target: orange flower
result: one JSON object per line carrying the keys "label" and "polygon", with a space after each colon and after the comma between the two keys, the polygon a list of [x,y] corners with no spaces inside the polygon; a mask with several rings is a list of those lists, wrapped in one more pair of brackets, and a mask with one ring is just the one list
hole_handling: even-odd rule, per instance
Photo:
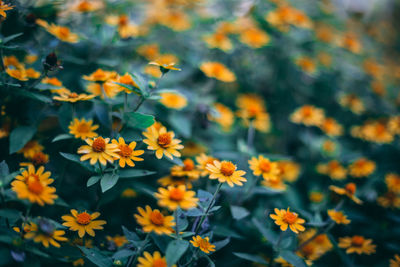
{"label": "orange flower", "polygon": [[134,216],[138,223],[143,227],[143,231],[148,233],[153,232],[159,235],[164,234],[171,234],[173,231],[172,227],[175,226],[175,222],[173,222],[174,218],[173,216],[165,216],[157,209],[152,210],[150,206],[146,205],[145,209],[138,207],[139,214],[135,214]]}
{"label": "orange flower", "polygon": [[339,102],[341,106],[348,108],[354,113],[356,114],[360,114],[364,112],[366,110],[362,101],[357,95],[353,94],[347,94],[349,95],[345,95],[341,96]]}
{"label": "orange flower", "polygon": [[228,132],[230,131],[235,119],[234,114],[231,109],[224,105],[220,103],[216,103],[215,102],[214,107],[218,113],[218,115],[215,115],[209,114],[209,119],[214,121],[218,123],[222,128],[223,131]]}
{"label": "orange flower", "polygon": [[302,56],[298,58],[297,58],[295,62],[302,70],[308,74],[314,74],[316,71],[316,66],[312,58],[306,56]]}
{"label": "orange flower", "polygon": [[100,216],[100,212],[95,212],[91,214],[86,212],[79,212],[74,209],[70,209],[71,215],[65,215],[61,217],[65,221],[62,225],[69,227],[71,231],[78,231],[79,238],[82,238],[86,233],[92,237],[96,236],[94,230],[102,230],[105,223],[106,225],[106,221],[102,220],[94,220]]}
{"label": "orange flower", "polygon": [[337,160],[334,160],[330,161],[326,164],[318,164],[317,167],[317,171],[322,174],[327,175],[332,179],[335,180],[342,180],[346,178],[347,172],[346,168],[341,165]]}
{"label": "orange flower", "polygon": [[5,19],[7,15],[5,11],[12,10],[14,6],[12,6],[3,2],[4,1],[0,1],[0,16],[4,17]]}
{"label": "orange flower", "polygon": [[41,19],[36,19],[36,23],[46,29],[49,33],[53,35],[59,39],[65,42],[73,43],[77,43],[79,40],[78,34],[72,33],[68,27],[59,26],[54,24],[49,24],[45,21]]}
{"label": "orange flower", "polygon": [[173,186],[168,186],[167,189],[163,188],[159,188],[157,193],[154,194],[158,201],[158,205],[162,207],[166,207],[170,210],[174,211],[179,207],[184,210],[188,210],[197,206],[198,198],[195,198],[195,192],[186,190],[185,185],[180,185],[175,187]]}
{"label": "orange flower", "polygon": [[337,194],[342,195],[344,195],[348,197],[356,203],[358,204],[362,204],[362,201],[358,198],[355,195],[357,186],[353,183],[347,183],[344,188],[342,188],[335,186],[332,185],[328,188]]}
{"label": "orange flower", "polygon": [[335,119],[331,118],[325,118],[320,126],[321,130],[325,132],[328,136],[339,136],[343,134],[343,126],[338,123]]}
{"label": "orange flower", "polygon": [[215,251],[215,245],[212,245],[209,241],[209,237],[202,238],[201,236],[197,235],[198,236],[193,236],[192,240],[190,240],[190,243],[195,247],[197,247],[202,251],[207,254],[211,252]]}
{"label": "orange flower", "polygon": [[79,138],[83,140],[87,139],[88,138],[93,138],[99,135],[94,131],[100,127],[97,125],[92,125],[94,120],[90,120],[86,121],[83,117],[80,121],[78,118],[74,118],[74,119],[70,124],[68,127],[70,131],[69,133],[73,135],[74,135],[75,138]]}
{"label": "orange flower", "polygon": [[53,99],[58,101],[74,103],[80,101],[84,101],[92,99],[96,96],[95,95],[79,94],[75,92],[71,92],[67,89],[63,89],[65,90],[59,91],[56,92],[60,95],[58,96],[54,96]]}
{"label": "orange flower", "polygon": [[247,173],[241,170],[235,170],[238,168],[232,162],[228,161],[223,161],[221,162],[217,160],[216,160],[211,164],[207,164],[206,168],[210,173],[209,179],[218,179],[219,182],[222,183],[226,182],[230,187],[234,187],[234,184],[241,186],[244,184],[241,182],[246,182],[247,178],[241,177]]}
{"label": "orange flower", "polygon": [[248,161],[250,168],[255,176],[260,176],[262,175],[265,180],[275,180],[279,179],[280,171],[279,167],[277,162],[272,162],[267,158],[266,158],[259,154],[258,158],[254,157],[250,158],[252,159]]}
{"label": "orange flower", "polygon": [[291,212],[288,207],[287,210],[274,208],[275,214],[271,214],[270,216],[275,222],[278,226],[280,226],[281,231],[286,231],[289,226],[290,230],[297,234],[301,231],[305,231],[305,227],[301,224],[305,224],[305,220],[301,218],[299,218],[297,213]]}
{"label": "orange flower", "polygon": [[352,52],[357,54],[361,52],[362,48],[362,45],[360,41],[357,36],[353,33],[351,32],[347,32],[340,37],[338,41],[338,45]]}
{"label": "orange flower", "polygon": [[301,123],[307,126],[320,126],[325,118],[324,111],[321,109],[311,105],[304,105],[293,112],[290,117],[290,120],[295,123],[301,124]]}
{"label": "orange flower", "polygon": [[278,166],[280,170],[280,174],[281,176],[285,181],[292,182],[296,181],[298,179],[300,172],[300,165],[294,162],[290,161],[279,161],[278,164]]}
{"label": "orange flower", "polygon": [[376,245],[372,244],[372,239],[366,239],[362,236],[356,235],[352,237],[345,237],[339,238],[339,240],[338,247],[346,249],[346,254],[356,253],[360,255],[361,254],[365,254],[369,255],[375,253],[375,251]]}
{"label": "orange flower", "polygon": [[228,36],[224,33],[216,32],[216,33],[209,35],[205,36],[204,39],[204,40],[209,48],[217,48],[222,50],[226,52],[232,50],[233,46],[231,41]]}
{"label": "orange flower", "polygon": [[374,161],[369,160],[366,158],[360,158],[355,161],[349,166],[349,172],[351,176],[358,178],[366,177],[370,175],[375,171],[376,167],[376,165]]}
{"label": "orange flower", "polygon": [[256,27],[250,27],[246,29],[242,31],[241,30],[240,36],[239,38],[241,42],[253,48],[260,48],[264,46],[269,43],[270,39],[269,35],[260,29]]}
{"label": "orange flower", "polygon": [[119,159],[119,167],[124,168],[126,164],[131,167],[135,167],[135,163],[132,161],[143,161],[143,158],[137,157],[139,156],[143,154],[144,154],[144,150],[135,150],[136,146],[136,142],[134,141],[128,144],[126,144],[124,139],[121,137],[119,137],[118,141],[114,139],[112,140],[112,144],[113,144],[117,145],[119,150],[117,153],[119,156],[118,161]]}
{"label": "orange flower", "polygon": [[187,98],[179,93],[171,92],[162,92],[161,94],[160,92],[161,99],[159,100],[161,104],[163,104],[165,107],[173,109],[181,109],[187,106]]}
{"label": "orange flower", "polygon": [[398,193],[400,194],[400,177],[398,174],[390,173],[385,175],[385,182],[386,184],[388,189],[393,192]]}
{"label": "orange flower", "polygon": [[225,82],[233,82],[237,79],[236,78],[235,74],[231,71],[224,65],[222,63],[216,62],[205,62],[201,64],[200,68],[203,73],[207,76]]}
{"label": "orange flower", "polygon": [[330,209],[332,210],[328,210],[327,212],[330,218],[338,224],[349,224],[351,222],[343,212],[334,210],[335,209]]}

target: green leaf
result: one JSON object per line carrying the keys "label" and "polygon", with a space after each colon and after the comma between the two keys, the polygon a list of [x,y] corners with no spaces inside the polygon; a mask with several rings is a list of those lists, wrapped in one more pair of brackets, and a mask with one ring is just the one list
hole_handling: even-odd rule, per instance
{"label": "green leaf", "polygon": [[13,209],[1,209],[0,212],[0,217],[6,218],[12,221],[12,222],[17,221],[20,217],[21,219],[21,212],[17,210]]}
{"label": "green leaf", "polygon": [[105,173],[101,179],[100,183],[101,187],[103,193],[107,191],[113,187],[118,182],[119,176],[115,174]]}
{"label": "green leaf", "polygon": [[2,180],[8,176],[9,174],[9,168],[6,162],[4,161],[6,160],[4,160],[0,162],[0,177]]}
{"label": "green leaf", "polygon": [[140,241],[140,238],[138,237],[136,233],[130,231],[124,226],[122,226],[122,228],[124,235],[125,236],[127,240],[132,241]]}
{"label": "green leaf", "polygon": [[136,253],[135,251],[127,249],[123,249],[119,251],[117,251],[117,252],[113,254],[112,258],[118,260],[118,259],[122,259],[132,256],[130,255],[135,255]]}
{"label": "green leaf", "polygon": [[90,171],[93,171],[93,169],[91,165],[87,162],[84,162],[80,161],[80,159],[79,155],[71,154],[69,153],[59,152],[61,156],[62,156],[67,159],[76,163],[77,163],[86,169]]}
{"label": "green leaf", "polygon": [[52,103],[52,99],[46,96],[41,94],[28,91],[24,90],[15,90],[13,93],[20,96],[29,98],[40,101],[41,102],[48,103],[46,104]]}
{"label": "green leaf", "polygon": [[154,116],[140,113],[136,112],[129,112],[124,114],[124,119],[129,127],[143,129],[147,128],[154,124],[155,121]]}
{"label": "green leaf", "polygon": [[30,126],[21,126],[16,128],[11,132],[10,137],[10,146],[9,151],[10,149],[10,154],[12,154],[18,151],[24,147],[27,142],[31,140],[34,135],[36,131],[36,127]]}
{"label": "green leaf", "polygon": [[101,251],[96,248],[87,248],[83,246],[78,246],[83,253],[84,253],[86,258],[90,260],[91,262],[100,267],[106,267],[113,266],[113,261],[108,257],[104,255]]}
{"label": "green leaf", "polygon": [[117,82],[113,82],[116,84],[128,89],[129,90],[137,94],[138,95],[142,95],[141,91],[137,88],[133,86],[126,84]]}
{"label": "green leaf", "polygon": [[155,174],[157,172],[147,170],[139,169],[129,169],[125,170],[120,170],[119,173],[120,178],[129,178],[142,177]]}
{"label": "green leaf", "polygon": [[5,44],[10,41],[15,39],[20,36],[24,34],[22,32],[20,33],[14,34],[6,37],[2,39],[1,43],[4,44]]}
{"label": "green leaf", "polygon": [[170,267],[178,262],[179,260],[189,247],[189,242],[184,240],[175,240],[171,242],[170,242],[167,248],[166,253],[166,259],[168,267]]}
{"label": "green leaf", "polygon": [[101,177],[102,176],[93,176],[89,178],[87,182],[87,187],[89,187],[95,184],[99,181],[100,181]]}
{"label": "green leaf", "polygon": [[253,218],[252,221],[253,223],[259,231],[267,241],[272,243],[275,244],[277,239],[277,237],[275,233],[269,229],[268,229],[260,222],[255,218]]}
{"label": "green leaf", "polygon": [[296,267],[307,267],[307,266],[302,259],[295,254],[291,251],[287,250],[284,250],[279,253],[279,256],[286,260],[288,262]]}
{"label": "green leaf", "polygon": [[217,251],[221,249],[227,245],[228,243],[229,245],[230,240],[229,236],[228,238],[226,238],[222,240],[214,242],[211,243],[214,245],[215,245],[215,250]]}
{"label": "green leaf", "polygon": [[56,142],[57,141],[69,139],[73,138],[73,136],[68,134],[61,134],[57,136],[52,140],[52,142]]}
{"label": "green leaf", "polygon": [[41,90],[54,90],[59,89],[62,87],[52,85],[50,84],[46,84],[40,83],[34,87],[36,88],[34,89]]}
{"label": "green leaf", "polygon": [[261,264],[268,264],[268,262],[264,259],[261,257],[257,255],[250,254],[237,252],[233,252],[234,255],[242,259],[244,259],[253,262]]}
{"label": "green leaf", "polygon": [[240,220],[248,216],[251,213],[248,210],[242,207],[238,206],[233,206],[233,205],[230,207],[231,211],[232,217],[237,220]]}

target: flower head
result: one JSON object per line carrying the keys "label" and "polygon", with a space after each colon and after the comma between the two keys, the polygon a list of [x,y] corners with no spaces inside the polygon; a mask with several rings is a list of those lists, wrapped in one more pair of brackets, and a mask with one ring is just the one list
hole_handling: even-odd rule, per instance
{"label": "flower head", "polygon": [[50,244],[55,247],[59,248],[60,244],[56,241],[63,242],[64,242],[68,240],[67,238],[63,236],[66,232],[62,230],[56,230],[54,226],[48,221],[43,219],[40,219],[37,224],[32,222],[28,225],[29,229],[29,231],[23,236],[28,239],[32,239],[36,243],[42,243],[43,246],[47,248]]}
{"label": "flower head", "polygon": [[235,120],[235,116],[231,109],[228,107],[220,103],[216,103],[214,106],[215,109],[218,113],[218,115],[209,114],[209,119],[218,123],[221,127],[224,132],[228,132],[230,131]]}
{"label": "flower head", "polygon": [[110,139],[108,138],[97,137],[93,139],[87,139],[84,141],[88,144],[81,146],[78,150],[78,154],[85,154],[79,160],[84,161],[90,159],[90,164],[93,165],[98,161],[103,165],[107,165],[107,161],[111,163],[116,159],[120,157],[118,153],[116,153],[120,151],[118,145],[109,143]]}
{"label": "flower head", "polygon": [[300,230],[301,231],[305,231],[305,227],[301,224],[305,224],[305,220],[301,218],[299,218],[297,213],[289,211],[289,207],[287,210],[274,208],[275,214],[271,214],[270,216],[280,228],[282,231],[286,231],[288,227],[295,233],[298,234]]}
{"label": "flower head", "polygon": [[362,201],[358,198],[355,196],[356,190],[356,184],[352,183],[347,183],[344,188],[342,188],[335,186],[332,185],[328,188],[337,194],[341,195],[345,195],[358,204],[362,204]]}
{"label": "flower head", "polygon": [[332,160],[325,164],[318,164],[316,170],[320,173],[329,176],[331,179],[336,180],[341,180],[345,179],[347,175],[347,171],[345,167],[340,164],[341,163],[336,160]]}
{"label": "flower head", "polygon": [[255,176],[262,176],[266,180],[274,180],[278,179],[281,172],[280,170],[277,162],[272,162],[267,158],[261,155],[259,155],[257,159],[257,157],[252,157],[248,162],[250,166],[250,168]]}
{"label": "flower head", "polygon": [[392,173],[390,173],[385,176],[385,182],[387,186],[387,188],[391,191],[399,194],[400,192],[400,175]]}
{"label": "flower head", "polygon": [[206,153],[201,153],[200,155],[195,158],[197,163],[198,163],[197,167],[201,172],[201,176],[205,176],[210,174],[212,173],[208,170],[207,169],[207,165],[209,164],[213,164],[214,161],[217,160],[217,159],[211,156],[204,154]]}
{"label": "flower head", "polygon": [[200,67],[201,71],[204,72],[205,75],[209,77],[214,78],[223,82],[232,82],[236,81],[236,77],[234,73],[227,68],[226,66],[221,63],[217,62],[204,62]]}
{"label": "flower head", "polygon": [[41,19],[36,19],[36,23],[46,29],[48,32],[62,41],[72,43],[77,43],[79,40],[78,34],[72,33],[68,27],[61,26],[53,24],[49,24],[45,21]]}
{"label": "flower head", "polygon": [[41,145],[35,140],[32,140],[25,144],[25,145],[22,149],[18,151],[18,153],[22,153],[24,157],[29,159],[33,157],[36,153],[41,152],[43,151],[44,147]]}
{"label": "flower head", "polygon": [[181,140],[174,138],[175,134],[171,131],[168,132],[166,128],[160,124],[161,125],[155,124],[148,128],[143,134],[146,138],[142,141],[148,145],[148,150],[156,150],[156,158],[161,159],[164,155],[171,159],[175,156],[175,157],[179,157],[182,155],[177,151],[183,148],[183,145],[180,144]]}
{"label": "flower head", "polygon": [[134,216],[138,223],[143,227],[143,231],[148,233],[150,232],[154,232],[159,235],[164,234],[171,234],[173,231],[173,226],[175,226],[175,222],[173,222],[174,218],[173,216],[165,216],[157,209],[152,210],[150,206],[146,205],[145,209],[138,207],[139,214],[135,214]]}
{"label": "flower head", "polygon": [[180,185],[178,186],[169,186],[166,188],[159,188],[157,193],[154,194],[158,201],[158,205],[162,207],[166,207],[170,210],[175,210],[179,207],[184,210],[188,210],[197,206],[198,199],[194,197],[196,192],[186,190],[186,185]]}
{"label": "flower head", "polygon": [[178,93],[172,92],[161,92],[160,95],[161,99],[159,100],[161,104],[168,108],[175,109],[181,109],[187,106],[187,101],[186,97]]}
{"label": "flower head", "polygon": [[12,10],[14,6],[12,6],[3,2],[4,1],[0,1],[0,16],[4,17],[5,19],[7,15],[5,11]]}
{"label": "flower head", "polygon": [[135,163],[132,161],[143,161],[143,158],[137,157],[139,156],[143,154],[144,154],[144,150],[135,150],[136,146],[136,142],[132,142],[128,144],[126,144],[124,139],[121,137],[119,137],[118,141],[114,139],[112,140],[112,144],[113,144],[117,145],[119,150],[117,153],[119,156],[118,161],[119,159],[119,164],[121,168],[124,168],[126,164],[131,167],[135,167]]}
{"label": "flower head", "polygon": [[72,231],[78,231],[79,238],[82,238],[86,233],[91,236],[95,236],[94,230],[102,230],[103,226],[107,222],[103,220],[94,220],[100,216],[100,212],[95,212],[91,214],[85,211],[83,212],[79,212],[74,209],[70,209],[71,215],[65,215],[61,217],[64,221],[63,225],[68,227]]}
{"label": "flower head", "polygon": [[241,186],[244,184],[242,182],[247,182],[247,178],[241,177],[247,173],[241,170],[237,170],[237,166],[231,162],[229,161],[220,161],[216,160],[211,164],[207,164],[206,168],[210,173],[209,179],[218,179],[219,182],[222,183],[226,182],[230,187],[234,187],[234,184]]}
{"label": "flower head", "polygon": [[164,73],[168,72],[170,70],[174,70],[181,71],[181,69],[176,67],[175,66],[176,62],[172,62],[168,60],[164,60],[161,58],[156,59],[156,60],[149,63],[150,65],[154,65],[159,67],[161,72]]}
{"label": "flower head", "polygon": [[67,89],[65,89],[61,91],[57,91],[58,95],[53,97],[54,100],[58,100],[58,101],[74,103],[80,101],[84,101],[92,99],[96,96],[92,94],[91,95],[85,94],[79,94],[75,92],[72,92]]}
{"label": "flower head", "polygon": [[372,244],[372,239],[365,239],[363,236],[355,235],[352,237],[345,237],[339,238],[339,240],[338,247],[346,249],[346,254],[356,253],[360,255],[361,254],[365,254],[369,255],[375,253],[375,251],[376,245]]}
{"label": "flower head", "polygon": [[199,178],[200,176],[200,172],[197,168],[193,160],[188,158],[183,161],[183,165],[176,165],[171,168],[171,175],[174,176],[185,176],[192,180],[195,180]]}
{"label": "flower head", "polygon": [[374,161],[369,160],[366,158],[360,158],[355,161],[349,166],[349,172],[351,176],[358,178],[366,177],[370,175],[375,171],[376,165]]}
{"label": "flower head", "polygon": [[[161,257],[161,256],[160,252],[156,251],[155,251],[152,256],[149,252],[144,252],[143,255],[143,257],[139,257],[137,267],[167,267],[166,257]],[[176,267],[176,265],[171,266],[174,267]]]}
{"label": "flower head", "polygon": [[50,178],[51,172],[44,172],[44,167],[42,166],[35,170],[35,168],[31,163],[27,169],[23,170],[21,174],[16,176],[14,181],[11,183],[12,189],[17,195],[18,199],[28,199],[32,203],[36,203],[43,207],[45,203],[46,204],[54,204],[54,200],[58,197],[55,193],[56,192],[56,188],[48,186],[54,182],[54,180]]}
{"label": "flower head", "polygon": [[74,119],[70,124],[69,126],[70,134],[74,135],[75,138],[79,138],[83,140],[87,139],[88,138],[93,138],[97,136],[99,135],[94,131],[100,127],[97,125],[92,125],[94,120],[90,120],[86,121],[83,117],[80,121],[78,118],[74,118]]}
{"label": "flower head", "polygon": [[333,209],[329,210],[327,212],[330,218],[338,224],[349,224],[351,222],[347,217],[342,211],[337,211]]}
{"label": "flower head", "polygon": [[202,251],[207,254],[211,252],[215,251],[215,245],[211,244],[209,241],[209,237],[202,238],[201,236],[197,235],[198,236],[193,236],[192,240],[190,240],[190,243],[195,247],[197,247]]}
{"label": "flower head", "polygon": [[296,110],[291,114],[290,119],[292,122],[300,124],[301,123],[307,126],[317,126],[321,125],[325,117],[324,112],[322,109],[314,107],[315,106],[309,105],[304,105]]}

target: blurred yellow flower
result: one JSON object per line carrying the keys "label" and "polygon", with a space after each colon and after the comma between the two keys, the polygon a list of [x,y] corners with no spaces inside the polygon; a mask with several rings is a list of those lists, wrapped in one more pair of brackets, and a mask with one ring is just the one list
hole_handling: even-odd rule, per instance
{"label": "blurred yellow flower", "polygon": [[[152,256],[149,252],[145,252],[143,253],[143,257],[138,257],[138,262],[137,267],[166,267],[167,265],[166,258],[161,256],[160,252],[156,251],[155,251]],[[176,267],[176,265],[172,265],[171,267]]]}
{"label": "blurred yellow flower", "polygon": [[[24,238],[30,239],[34,239],[32,240],[36,243],[41,243],[44,247],[48,248],[50,244],[55,247],[59,248],[60,246],[61,245],[57,242],[64,242],[69,240],[65,236],[64,238],[65,231],[61,230],[55,230],[53,226],[49,222],[42,220],[39,221],[39,226],[35,223],[31,222],[29,226],[29,232],[25,234]],[[44,229],[41,229],[42,224]]]}
{"label": "blurred yellow flower", "polygon": [[248,167],[254,172],[252,173],[256,176],[262,176],[266,180],[275,180],[279,179],[279,176],[281,172],[280,170],[277,162],[272,162],[267,158],[261,155],[259,155],[257,159],[257,157],[252,157],[248,162],[250,166]]}
{"label": "blurred yellow flower", "polygon": [[332,160],[325,164],[318,164],[316,168],[319,173],[322,174],[329,176],[331,179],[336,180],[342,180],[346,178],[347,174],[347,172],[346,168],[341,165],[337,160]]}
{"label": "blurred yellow flower", "polygon": [[73,135],[74,135],[75,138],[79,138],[83,140],[87,139],[88,138],[93,138],[99,135],[94,131],[100,127],[97,125],[92,125],[94,120],[90,120],[86,121],[83,117],[80,121],[78,118],[74,118],[74,119],[70,124],[68,127],[70,131],[68,132]]}
{"label": "blurred yellow flower", "polygon": [[393,192],[398,193],[400,194],[400,177],[398,174],[392,173],[388,173],[390,174],[386,174],[385,178],[385,182],[387,186],[388,189]]}
{"label": "blurred yellow flower", "polygon": [[307,125],[305,126],[317,126],[321,125],[325,118],[324,111],[321,109],[311,105],[305,105],[301,107],[300,107],[293,112],[290,116],[290,120],[295,123]]}
{"label": "blurred yellow flower", "polygon": [[338,247],[346,249],[346,254],[356,253],[360,255],[361,254],[365,254],[369,255],[375,253],[375,251],[376,245],[372,244],[372,239],[365,239],[363,236],[355,235],[352,237],[345,237],[339,238],[339,240]]}
{"label": "blurred yellow flower", "polygon": [[347,217],[342,211],[337,211],[333,209],[329,210],[327,212],[330,218],[338,224],[349,224],[351,222]]}
{"label": "blurred yellow flower", "polygon": [[60,95],[52,97],[54,100],[58,100],[58,101],[74,103],[80,101],[84,101],[92,99],[96,96],[95,95],[79,94],[75,92],[71,92],[67,89],[65,89],[61,91],[57,91],[57,93]]}
{"label": "blurred yellow flower", "polygon": [[232,82],[236,81],[236,77],[234,73],[227,68],[226,66],[221,63],[217,62],[205,62],[200,65],[200,70],[207,76],[225,82]]}
{"label": "blurred yellow flower", "polygon": [[87,139],[84,141],[88,144],[81,146],[78,150],[78,154],[83,154],[79,160],[84,161],[90,159],[90,164],[93,165],[99,161],[102,165],[107,165],[107,161],[113,163],[115,159],[119,159],[120,157],[118,153],[120,151],[117,144],[109,144],[110,139],[108,138],[97,137],[93,139]]}
{"label": "blurred yellow flower", "polygon": [[356,184],[352,183],[347,183],[344,188],[342,188],[332,185],[328,188],[337,194],[342,195],[344,195],[348,197],[353,201],[358,204],[362,204],[362,201],[358,198],[355,196],[356,190],[357,189]]}
{"label": "blurred yellow flower", "polygon": [[215,245],[211,244],[209,241],[209,237],[202,238],[202,237],[198,235],[192,237],[192,241],[191,239],[190,242],[194,247],[197,247],[202,251],[207,254],[211,252],[215,251]]}
{"label": "blurred yellow flower", "polygon": [[353,162],[349,167],[349,172],[351,176],[358,178],[366,177],[370,175],[375,171],[376,167],[376,166],[375,162],[363,157],[364,158],[360,158]]}
{"label": "blurred yellow flower", "polygon": [[234,113],[233,113],[231,109],[224,105],[220,103],[216,103],[215,102],[214,107],[218,113],[218,115],[215,115],[209,114],[209,119],[214,121],[218,123],[221,127],[223,131],[228,132],[230,131],[235,119]]}
{"label": "blurred yellow flower", "polygon": [[74,209],[70,209],[71,215],[65,215],[61,217],[65,222],[62,224],[67,227],[72,231],[78,231],[78,235],[81,239],[86,233],[92,237],[96,236],[94,230],[102,230],[105,223],[106,225],[106,221],[102,220],[94,220],[100,216],[100,212],[95,212],[91,214],[85,211],[83,212],[79,212]]}
{"label": "blurred yellow flower", "polygon": [[159,206],[168,208],[170,210],[174,211],[179,207],[184,210],[188,210],[197,206],[198,198],[194,198],[196,192],[187,190],[185,185],[181,185],[177,186],[169,186],[166,188],[159,188],[157,193],[154,194],[158,201]]}
{"label": "blurred yellow flower", "polygon": [[3,2],[4,1],[0,1],[0,16],[4,17],[5,19],[7,15],[5,11],[12,10],[14,6],[12,6]]}
{"label": "blurred yellow flower", "polygon": [[36,153],[41,152],[43,151],[44,147],[41,145],[35,140],[32,140],[25,144],[25,145],[22,149],[18,151],[18,153],[22,153],[25,158],[29,159],[33,157]]}
{"label": "blurred yellow flower", "polygon": [[144,232],[148,233],[153,232],[159,235],[166,234],[171,234],[173,231],[173,226],[175,226],[174,217],[172,216],[165,216],[157,209],[152,210],[150,206],[146,205],[145,209],[138,207],[139,214],[135,214],[134,216],[137,221],[142,227]]}
{"label": "blurred yellow flower", "polygon": [[186,97],[179,93],[171,92],[162,92],[161,94],[160,92],[161,99],[158,101],[166,107],[173,109],[181,109],[187,106],[187,101]]}
{"label": "blurred yellow flower", "polygon": [[41,19],[36,19],[36,23],[46,29],[48,32],[62,41],[72,43],[76,43],[80,40],[79,39],[78,35],[76,33],[72,33],[68,27],[61,26],[53,24],[49,24],[45,21]]}

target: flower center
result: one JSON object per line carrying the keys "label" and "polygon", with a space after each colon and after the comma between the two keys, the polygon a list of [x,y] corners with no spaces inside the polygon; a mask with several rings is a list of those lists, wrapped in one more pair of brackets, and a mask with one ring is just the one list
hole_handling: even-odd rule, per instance
{"label": "flower center", "polygon": [[120,156],[126,157],[130,157],[132,153],[133,150],[129,147],[130,146],[125,144],[123,145],[119,145],[119,147],[120,151],[118,152]]}
{"label": "flower center", "polygon": [[352,195],[355,194],[356,190],[356,185],[353,183],[348,183],[347,185],[346,183],[345,189],[348,193]]}
{"label": "flower center", "polygon": [[204,249],[207,249],[208,248],[208,244],[209,244],[207,240],[205,239],[201,239],[199,243],[200,247]]}
{"label": "flower center", "polygon": [[78,214],[76,218],[77,223],[81,225],[86,225],[90,223],[91,222],[91,218],[90,214],[87,213],[87,212],[83,212],[79,214]]}
{"label": "flower center", "polygon": [[171,133],[164,133],[160,135],[159,134],[158,140],[158,144],[162,147],[166,147],[171,143],[172,139],[171,135],[169,134]]}
{"label": "flower center", "polygon": [[259,167],[263,172],[270,172],[271,170],[271,164],[270,162],[266,160],[262,160],[261,162],[260,160]]}
{"label": "flower center", "polygon": [[158,226],[162,226],[164,223],[164,217],[161,213],[160,211],[156,210],[152,211],[152,212],[150,216],[150,221],[154,224]]}
{"label": "flower center", "polygon": [[184,192],[178,188],[173,188],[170,192],[169,198],[174,201],[179,201],[183,200],[184,196]]}
{"label": "flower center", "polygon": [[60,27],[59,30],[60,35],[64,37],[68,37],[70,33],[70,30],[68,28],[64,27]]}
{"label": "flower center", "polygon": [[33,177],[32,179],[29,179],[27,184],[28,188],[29,191],[37,195],[41,194],[43,192],[44,188],[44,187],[40,181],[37,177]]}
{"label": "flower center", "polygon": [[77,93],[73,92],[71,94],[70,92],[69,98],[77,98],[79,95]]}
{"label": "flower center", "polygon": [[311,116],[313,112],[312,113],[312,108],[311,106],[307,106],[303,108],[303,116],[305,117],[309,117]]}
{"label": "flower center", "polygon": [[231,176],[234,172],[236,168],[236,167],[233,163],[225,161],[224,160],[221,164],[221,170],[220,168],[221,173],[225,176]]}
{"label": "flower center", "polygon": [[96,138],[93,142],[92,147],[92,148],[94,152],[103,152],[105,149],[106,145],[105,140],[101,137]]}
{"label": "flower center", "polygon": [[78,123],[77,130],[80,133],[88,133],[90,130],[90,128],[88,124],[86,123],[80,123],[79,125]]}
{"label": "flower center", "polygon": [[288,224],[294,224],[297,220],[298,215],[289,211],[287,211],[283,217],[283,220]]}
{"label": "flower center", "polygon": [[321,234],[322,235],[318,235],[315,239],[315,242],[319,244],[322,244],[325,240],[325,236]]}
{"label": "flower center", "polygon": [[182,168],[186,171],[190,171],[194,170],[195,165],[194,164],[193,160],[189,159],[187,159],[183,161],[184,167]]}
{"label": "flower center", "polygon": [[155,267],[167,267],[167,265],[165,259],[161,258],[157,259],[154,259],[153,264],[152,266]]}
{"label": "flower center", "polygon": [[353,236],[351,242],[353,246],[358,246],[358,247],[362,246],[364,242],[364,238],[361,236],[359,236],[355,235],[357,236]]}
{"label": "flower center", "polygon": [[31,160],[34,165],[41,165],[46,163],[47,161],[46,155],[42,152],[38,152],[36,153],[35,153]]}

